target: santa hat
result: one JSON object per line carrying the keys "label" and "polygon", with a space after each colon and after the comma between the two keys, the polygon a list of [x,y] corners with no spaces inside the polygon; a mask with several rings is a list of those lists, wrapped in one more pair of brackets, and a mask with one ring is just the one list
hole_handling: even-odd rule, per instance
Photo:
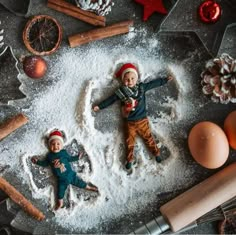
{"label": "santa hat", "polygon": [[56,130],[52,131],[49,135],[48,139],[48,143],[49,143],[53,140],[57,139],[61,141],[62,145],[64,142],[64,136],[62,132],[58,130]]}
{"label": "santa hat", "polygon": [[135,73],[137,76],[138,78],[138,71],[137,67],[130,63],[127,63],[125,64],[117,71],[115,75],[117,79],[118,78],[121,78],[122,81],[126,73],[131,72]]}

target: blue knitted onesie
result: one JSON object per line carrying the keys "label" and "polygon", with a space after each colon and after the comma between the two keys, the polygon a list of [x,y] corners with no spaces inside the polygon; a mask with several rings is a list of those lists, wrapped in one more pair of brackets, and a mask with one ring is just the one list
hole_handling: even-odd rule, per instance
{"label": "blue knitted onesie", "polygon": [[80,188],[86,188],[87,184],[81,178],[77,176],[76,172],[72,170],[70,163],[71,162],[76,161],[78,160],[78,156],[70,156],[67,152],[66,150],[60,150],[62,151],[56,153],[50,152],[47,155],[45,160],[38,160],[36,163],[37,165],[45,167],[50,166],[54,175],[57,177],[58,183],[58,189],[57,193],[58,199],[63,199],[65,192],[67,188],[70,184]]}

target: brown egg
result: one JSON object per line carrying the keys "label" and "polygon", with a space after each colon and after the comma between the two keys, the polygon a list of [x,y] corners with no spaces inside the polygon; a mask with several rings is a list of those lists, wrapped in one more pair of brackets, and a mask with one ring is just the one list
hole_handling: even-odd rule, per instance
{"label": "brown egg", "polygon": [[234,149],[235,151],[236,149],[236,111],[234,111],[230,113],[225,120],[224,125],[224,129],[228,139],[230,147]]}
{"label": "brown egg", "polygon": [[226,135],[221,128],[217,125],[211,122],[205,121],[206,122],[201,122],[195,125],[191,130],[188,139],[188,143],[190,151],[194,159],[201,165],[206,168],[213,169],[217,168],[223,165],[226,161],[228,157],[229,153],[229,146]]}

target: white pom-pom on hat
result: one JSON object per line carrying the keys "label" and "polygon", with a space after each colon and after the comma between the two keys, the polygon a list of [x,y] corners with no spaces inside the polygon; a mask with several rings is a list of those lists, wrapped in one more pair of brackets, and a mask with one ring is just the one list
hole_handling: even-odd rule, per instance
{"label": "white pom-pom on hat", "polygon": [[64,144],[64,137],[63,132],[62,132],[59,130],[53,130],[49,135],[48,139],[48,143],[49,143],[53,140],[57,139],[61,141],[62,144]]}
{"label": "white pom-pom on hat", "polygon": [[136,66],[130,63],[127,63],[125,64],[117,71],[115,75],[117,79],[118,78],[121,78],[122,81],[126,73],[131,72],[135,73],[137,77],[139,77],[138,72],[138,70]]}

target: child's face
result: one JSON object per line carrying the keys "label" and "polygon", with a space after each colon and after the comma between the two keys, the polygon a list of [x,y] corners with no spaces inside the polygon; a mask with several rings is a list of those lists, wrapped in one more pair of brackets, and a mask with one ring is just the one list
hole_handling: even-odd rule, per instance
{"label": "child's face", "polygon": [[60,140],[56,139],[55,139],[51,141],[50,140],[49,147],[50,151],[55,153],[60,152],[63,147],[63,145]]}
{"label": "child's face", "polygon": [[136,85],[138,80],[138,76],[133,72],[127,72],[124,76],[123,80],[123,84],[126,86],[130,87],[131,88],[135,86]]}

